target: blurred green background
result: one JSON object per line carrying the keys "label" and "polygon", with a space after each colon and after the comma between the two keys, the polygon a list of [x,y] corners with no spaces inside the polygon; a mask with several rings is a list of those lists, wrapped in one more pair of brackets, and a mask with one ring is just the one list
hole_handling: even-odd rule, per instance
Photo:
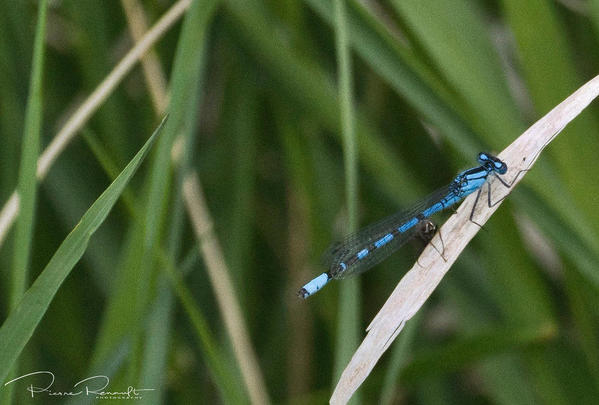
{"label": "blurred green background", "polygon": [[[474,165],[477,151],[500,152],[529,126],[599,71],[599,0],[525,1],[346,1],[344,16],[335,13],[333,0],[206,1],[176,3],[190,6],[154,45],[152,58],[136,64],[85,123],[35,188],[25,185],[33,225],[13,226],[0,249],[1,319],[9,317],[18,274],[25,274],[28,288],[81,217],[137,152],[162,119],[169,94],[169,120],[153,149],[65,282],[59,288],[30,339],[25,332],[13,376],[46,369],[57,376],[52,391],[72,391],[74,383],[97,373],[111,377],[109,391],[125,391],[128,386],[156,389],[143,395],[142,403],[232,403],[263,402],[301,404],[326,403],[349,356],[337,349],[344,340],[351,350],[405,271],[413,265],[421,246],[409,245],[356,281],[335,282],[305,302],[295,296],[299,287],[323,271],[318,259],[327,246],[346,232],[348,219],[340,105],[349,101],[347,92],[339,92],[336,24],[345,24],[349,40],[355,137],[358,176],[357,221],[362,226],[395,212],[451,180],[458,171]],[[592,104],[550,145],[529,174],[467,248],[420,312],[406,327],[360,389],[357,400],[366,403],[439,404],[593,404],[599,397],[599,180],[599,122],[597,106]],[[26,157],[38,155],[35,139],[24,149],[24,133],[36,134],[35,115],[40,118],[40,153],[134,45],[135,31],[151,27],[175,4],[165,0],[132,1],[50,0],[38,56],[33,58],[39,2],[3,0],[0,16],[0,202],[4,207],[28,168]],[[199,235],[209,248],[215,239],[221,247],[233,288],[214,285],[181,196],[181,181],[189,171],[198,174],[216,237],[207,229]],[[64,400],[26,392],[28,380],[1,387],[0,396],[7,403],[52,403]],[[218,304],[221,293],[236,297],[242,318],[232,323],[248,332],[249,352],[231,337],[222,312],[235,313],[234,307]],[[42,93],[27,91],[37,66],[41,69]],[[343,288],[357,290],[349,303]],[[433,218],[440,225],[450,212]],[[85,403],[81,396],[69,403]]]}

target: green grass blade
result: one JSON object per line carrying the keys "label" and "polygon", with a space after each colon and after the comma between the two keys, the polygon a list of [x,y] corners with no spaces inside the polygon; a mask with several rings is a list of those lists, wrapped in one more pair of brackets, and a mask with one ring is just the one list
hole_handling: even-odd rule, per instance
{"label": "green grass blade", "polygon": [[[582,276],[572,269],[566,269],[564,279],[570,301],[569,306],[576,326],[579,331],[579,337],[581,348],[585,355],[585,360],[588,365],[589,370],[594,380],[594,387],[599,390],[599,348],[596,344],[599,340],[599,326],[597,322],[598,316],[599,301],[597,292],[599,289],[588,283]],[[589,307],[595,309],[589,311]]]}
{"label": "green grass blade", "polygon": [[[90,91],[96,87],[105,77],[112,67],[109,62],[113,44],[110,31],[111,19],[108,7],[100,2],[93,1],[67,0],[62,4],[61,9],[67,19],[71,20],[72,28],[69,34],[74,39],[73,43],[77,66],[83,80],[82,85]],[[94,120],[99,126],[98,134],[119,164],[126,161],[127,154],[133,146],[128,142],[128,138],[120,135],[133,130],[131,117],[124,114],[126,104],[124,94],[120,91],[111,91],[111,95],[94,115]]]}
{"label": "green grass blade", "polygon": [[535,389],[529,381],[529,375],[520,358],[512,353],[508,353],[501,355],[495,355],[484,360],[481,369],[480,373],[488,383],[489,396],[493,399],[494,403],[505,405],[519,405],[542,404],[536,396]]}
{"label": "green grass blade", "polygon": [[344,160],[346,183],[346,199],[349,221],[348,232],[356,232],[358,226],[357,208],[358,200],[358,151],[356,143],[354,125],[354,112],[352,91],[352,71],[348,29],[348,24],[346,20],[345,0],[335,0],[335,20],[336,42],[338,73],[338,96],[341,105],[340,112],[340,117],[342,125],[342,131]]}
{"label": "green grass blade", "polygon": [[[131,303],[127,298],[130,287],[137,279],[135,274],[127,271],[138,260],[140,240],[134,240],[127,243],[128,247],[124,249],[127,253],[123,264],[115,273],[120,275],[116,283],[119,288],[113,296],[108,307],[102,332],[97,344],[92,365],[88,371],[89,375],[101,373],[111,376],[115,374],[129,358],[131,348],[126,343],[131,341],[130,336],[135,334],[139,329],[152,330],[154,326],[146,326],[132,318]],[[158,253],[158,259],[161,268],[166,270],[162,275],[167,277],[169,284],[169,293],[174,290],[194,330],[199,347],[212,374],[215,383],[226,403],[240,403],[244,397],[243,389],[234,382],[239,379],[232,371],[223,366],[227,360],[211,330],[205,315],[194,300],[193,296],[182,281],[182,275],[188,273],[191,265],[198,261],[198,252],[194,247],[183,261],[179,269],[175,269],[167,257],[167,253],[162,248]],[[163,360],[156,353],[153,358],[147,353],[145,354],[140,386],[160,388],[162,383],[149,381],[154,377],[150,371],[155,370]],[[115,164],[94,138],[86,134],[85,139],[110,178],[116,177]],[[164,307],[169,305],[170,298],[162,290],[156,300],[152,311],[143,315],[148,317],[148,323],[154,323],[165,329]],[[132,194],[125,190],[122,195],[130,214],[139,224],[143,219],[137,214],[141,209],[141,205]],[[160,347],[166,338],[172,339],[172,335],[161,333],[154,336],[147,344],[147,352],[151,351],[151,347]],[[142,233],[134,229],[130,232],[134,238],[140,238]],[[118,356],[119,362],[109,360],[117,353],[121,353],[125,350],[126,354]],[[162,396],[157,394],[145,400],[150,401],[159,401]],[[105,364],[113,364],[109,369]],[[129,328],[122,327],[127,324]],[[126,350],[122,346],[127,346]]]}
{"label": "green grass blade", "polygon": [[[12,164],[6,164],[0,172],[0,196],[2,201],[6,200],[16,185],[18,162],[14,162],[14,156],[18,155],[24,121],[24,100],[18,92],[23,79],[19,76],[19,68],[22,63],[15,55],[17,52],[12,41],[8,15],[1,13],[0,18],[0,54],[4,60],[0,67],[0,108],[2,112],[0,119],[0,158],[2,162],[12,162]],[[17,4],[9,3],[11,7]]]}
{"label": "green grass blade", "polygon": [[502,325],[490,327],[454,341],[437,349],[415,354],[414,358],[404,369],[401,374],[401,381],[408,384],[427,378],[457,371],[470,364],[478,362],[482,359],[530,345],[543,343],[550,337],[555,336],[555,330],[536,327],[507,327]]}
{"label": "green grass blade", "polygon": [[[235,83],[228,91],[231,96],[231,110],[228,114],[229,118],[224,119],[228,123],[226,131],[232,134],[231,144],[234,163],[231,196],[232,205],[230,217],[222,227],[228,229],[235,229],[235,232],[224,232],[219,234],[223,247],[228,266],[231,271],[231,277],[242,308],[248,301],[247,293],[251,291],[248,281],[252,276],[248,273],[251,263],[247,258],[252,256],[252,248],[255,241],[251,226],[257,221],[255,209],[259,192],[256,188],[257,178],[256,163],[259,159],[259,150],[260,130],[259,113],[256,107],[259,103],[259,96],[248,75],[249,74],[240,67],[233,72],[235,78],[230,82]],[[245,285],[250,288],[238,288]]]}
{"label": "green grass blade", "polygon": [[524,128],[522,120],[508,91],[506,79],[498,56],[495,52],[487,27],[480,16],[481,11],[476,7],[477,3],[460,0],[454,0],[438,3],[433,0],[417,1],[401,1],[393,0],[392,4],[410,31],[445,79],[466,104],[467,120],[483,138],[496,147],[519,134]]}
{"label": "green grass blade", "polygon": [[169,185],[171,180],[170,155],[173,143],[184,120],[183,119],[188,109],[185,105],[190,97],[190,91],[196,87],[190,86],[197,78],[201,64],[203,51],[210,20],[216,10],[217,0],[200,1],[196,0],[192,5],[185,18],[182,32],[175,60],[171,82],[172,97],[169,108],[171,116],[165,127],[164,136],[159,139],[156,154],[153,159],[149,177],[149,188],[145,216],[143,244],[144,256],[138,268],[140,280],[145,280],[137,286],[137,312],[142,313],[147,303],[149,288],[148,283],[151,277],[153,256],[151,253],[159,240],[161,226],[167,214],[166,209]]}
{"label": "green grass blade", "polygon": [[40,275],[26,292],[17,306],[10,314],[0,329],[0,380],[5,380],[13,364],[20,354],[24,346],[29,340],[62,283],[77,263],[85,251],[91,237],[106,218],[127,184],[138,168],[163,127],[166,117],[153,134],[115,180],[92,205],[83,216],[80,221],[62,243]]}
{"label": "green grass blade", "polygon": [[[479,357],[473,356],[468,359],[469,354],[466,350],[460,367],[467,367],[481,363],[480,372],[489,382],[489,396],[497,403],[506,405],[511,404],[527,404],[534,403],[534,390],[526,380],[521,359],[512,353],[536,343],[542,343],[544,339],[541,332],[537,342],[534,338],[534,327],[524,326],[527,330],[531,331],[531,340],[524,339],[508,342],[505,349],[506,353],[499,351],[493,352],[492,345],[505,337],[503,330],[506,326],[498,326],[495,320],[497,315],[496,304],[493,300],[494,292],[493,280],[488,280],[488,275],[481,271],[481,259],[467,255],[462,256],[468,259],[466,264],[460,270],[460,276],[458,280],[450,280],[440,287],[445,295],[453,304],[459,313],[460,330],[465,334],[449,344],[444,348],[459,347],[462,341],[471,339],[475,340],[473,347],[478,347]],[[475,342],[480,337],[492,335],[492,341],[488,341],[489,346],[485,348],[484,342]],[[430,364],[430,367],[444,369],[444,363],[440,360],[437,364]],[[541,325],[536,328],[539,332],[545,331],[554,332],[545,326]],[[508,326],[510,330],[518,330],[520,334],[524,329]],[[519,337],[527,337],[524,333]]]}
{"label": "green grass blade", "polygon": [[[521,70],[536,111],[542,115],[567,96],[584,82],[578,73],[578,68],[574,61],[575,50],[568,40],[568,31],[564,29],[555,4],[545,0],[535,0],[524,2],[513,0],[502,1],[507,21],[516,41],[516,48]],[[599,188],[599,176],[581,176],[581,173],[598,171],[599,167],[596,157],[599,147],[599,138],[588,134],[597,134],[599,130],[599,121],[596,114],[583,114],[566,128],[567,141],[561,142],[550,148],[551,154],[555,159],[558,177],[567,187],[567,192],[576,204],[569,209],[581,215],[594,231],[599,225],[599,213],[593,200],[589,198],[586,190]],[[554,190],[550,187],[544,187],[546,198],[555,198]],[[593,237],[595,246],[599,246],[599,234],[593,232],[586,236]],[[534,15],[534,30],[529,22]],[[543,188],[539,188],[539,192],[543,193]]]}
{"label": "green grass blade", "polygon": [[596,268],[599,268],[599,259],[593,249],[593,245],[589,245],[585,237],[581,235],[566,222],[562,219],[558,212],[545,204],[540,196],[529,188],[522,187],[521,191],[514,195],[514,201],[522,206],[530,217],[548,237],[552,239],[561,253],[574,263],[578,272],[580,272],[587,281],[592,283],[599,288],[599,273]]}
{"label": "green grass blade", "polygon": [[[478,152],[480,148],[480,142],[470,126],[456,112],[450,105],[458,103],[441,84],[432,82],[430,72],[422,70],[418,72],[414,70],[413,65],[419,66],[416,61],[409,63],[392,36],[388,33],[381,22],[369,15],[363,6],[354,1],[348,11],[348,17],[352,28],[351,37],[352,47],[365,63],[379,75],[399,94],[403,97],[424,117],[437,127],[443,130],[444,135],[460,146],[460,150],[464,153],[471,156]],[[305,0],[309,6],[331,25],[333,24],[333,12],[331,0]],[[444,99],[439,97],[439,93],[446,94]]]}
{"label": "green grass blade", "polygon": [[[34,229],[34,218],[37,194],[37,181],[36,177],[37,161],[40,145],[43,97],[42,93],[44,62],[47,4],[47,0],[42,0],[38,7],[38,19],[36,27],[29,92],[25,116],[24,132],[22,137],[21,156],[17,189],[19,196],[19,214],[15,234],[9,308],[14,309],[23,295],[28,285],[29,270]],[[12,402],[12,385],[2,392],[1,398],[8,402]]]}
{"label": "green grass blade", "polygon": [[220,348],[218,340],[212,335],[206,318],[195,301],[190,291],[185,285],[179,275],[170,269],[167,270],[173,288],[191,323],[198,341],[198,345],[204,355],[205,360],[218,388],[224,403],[242,404],[247,402],[247,397],[239,380],[234,370],[226,360],[226,357]]}
{"label": "green grass blade", "polygon": [[[304,110],[320,124],[340,138],[341,126],[338,96],[332,80],[323,69],[309,61],[278,38],[260,28],[275,24],[261,7],[249,7],[249,3],[227,1],[225,4],[235,23],[235,32],[243,35],[240,39],[249,49],[263,68],[267,70],[280,88],[282,93],[288,96],[297,104],[297,108]],[[371,174],[373,181],[382,186],[381,189],[399,201],[408,202],[409,198],[414,198],[421,185],[415,179],[412,172],[392,153],[393,149],[365,114],[356,111],[356,127],[359,156],[367,172]],[[356,28],[352,21],[352,29]],[[396,175],[403,172],[402,176]]]}
{"label": "green grass blade", "polygon": [[[175,137],[184,129],[184,149],[187,154],[192,145],[193,129],[197,123],[197,113],[199,104],[206,45],[208,41],[208,32],[219,2],[215,0],[195,0],[184,18],[181,34],[179,38],[171,81],[171,97],[169,109],[172,113],[170,124],[166,126],[164,137],[158,142],[157,153],[151,169],[149,195],[146,209],[144,250],[146,254],[139,269],[151,280],[153,251],[159,243],[161,226],[166,216],[170,216],[167,253],[172,263],[176,263],[178,255],[184,215],[180,194],[182,180],[189,164],[189,158],[185,159],[187,163],[178,168],[179,173],[169,193],[171,159],[170,155]],[[171,321],[174,301],[170,287],[163,274],[158,277],[157,297],[152,304],[152,318],[160,322],[149,322],[149,326],[143,331],[146,335],[143,351],[143,358],[134,374],[139,374],[139,385],[157,387],[162,393],[153,397],[149,403],[160,403],[166,382],[163,371],[168,357]],[[138,290],[138,309],[142,309],[149,298],[145,295],[150,290],[143,287]],[[168,212],[164,210],[165,195],[174,195],[174,200]],[[228,389],[222,389],[223,395]],[[228,390],[234,389],[229,385]]]}
{"label": "green grass blade", "polygon": [[16,232],[13,261],[13,273],[10,308],[14,308],[22,296],[26,288],[29,269],[33,228],[34,228],[34,215],[37,190],[36,171],[40,140],[42,113],[42,77],[44,62],[44,43],[46,22],[47,0],[42,0],[39,5],[38,18],[35,40],[31,81],[30,85],[28,103],[26,110],[25,123],[18,183],[19,203],[19,216],[16,226]]}
{"label": "green grass blade", "polygon": [[[352,87],[352,72],[348,33],[348,27],[346,19],[345,0],[335,0],[335,23],[338,78],[338,97],[341,103],[340,112],[340,118],[342,125],[342,138],[345,174],[346,203],[348,212],[348,233],[355,232],[358,227],[358,152],[355,138]],[[358,344],[360,319],[360,283],[358,278],[354,278],[345,283],[340,287],[339,304],[339,311],[335,363],[335,380],[339,377]]]}

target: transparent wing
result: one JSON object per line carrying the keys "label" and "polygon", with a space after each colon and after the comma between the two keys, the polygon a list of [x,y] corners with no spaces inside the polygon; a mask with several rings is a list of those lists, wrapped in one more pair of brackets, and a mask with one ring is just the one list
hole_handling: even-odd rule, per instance
{"label": "transparent wing", "polygon": [[[372,249],[372,244],[402,225],[415,218],[427,208],[438,202],[450,192],[450,186],[446,186],[434,192],[410,208],[387,217],[353,234],[349,235],[339,242],[333,244],[323,255],[323,263],[333,278],[340,279],[362,273],[384,260],[397,250],[413,237],[420,235],[428,235],[429,230],[423,228],[427,223],[430,228],[430,222],[419,221],[416,225],[401,233],[396,234],[392,240],[383,246]],[[366,248],[371,249],[366,257],[356,260],[357,253]],[[341,268],[340,263],[346,263],[345,269]]]}

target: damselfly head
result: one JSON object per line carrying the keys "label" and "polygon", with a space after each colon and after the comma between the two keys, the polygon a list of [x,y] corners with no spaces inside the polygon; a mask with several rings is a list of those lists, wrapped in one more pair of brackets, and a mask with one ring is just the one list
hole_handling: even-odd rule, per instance
{"label": "damselfly head", "polygon": [[488,153],[480,152],[477,159],[480,164],[486,167],[489,171],[493,171],[499,174],[505,174],[507,171],[507,165],[503,161],[496,157]]}

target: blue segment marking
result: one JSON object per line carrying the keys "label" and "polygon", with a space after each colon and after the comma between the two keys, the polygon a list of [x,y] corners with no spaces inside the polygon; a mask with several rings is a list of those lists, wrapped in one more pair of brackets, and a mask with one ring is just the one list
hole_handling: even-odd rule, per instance
{"label": "blue segment marking", "polygon": [[369,249],[366,248],[357,253],[357,258],[360,259],[361,259],[367,256],[369,252]]}
{"label": "blue segment marking", "polygon": [[388,234],[374,243],[375,247],[378,248],[385,245],[386,244],[391,241],[394,237],[392,234]]}
{"label": "blue segment marking", "polygon": [[442,202],[438,202],[433,205],[422,212],[422,217],[427,218],[440,211],[444,209],[445,207],[444,203]]}
{"label": "blue segment marking", "polygon": [[416,225],[419,221],[419,219],[415,217],[414,217],[402,225],[397,228],[400,231],[398,232],[404,233],[411,228]]}

